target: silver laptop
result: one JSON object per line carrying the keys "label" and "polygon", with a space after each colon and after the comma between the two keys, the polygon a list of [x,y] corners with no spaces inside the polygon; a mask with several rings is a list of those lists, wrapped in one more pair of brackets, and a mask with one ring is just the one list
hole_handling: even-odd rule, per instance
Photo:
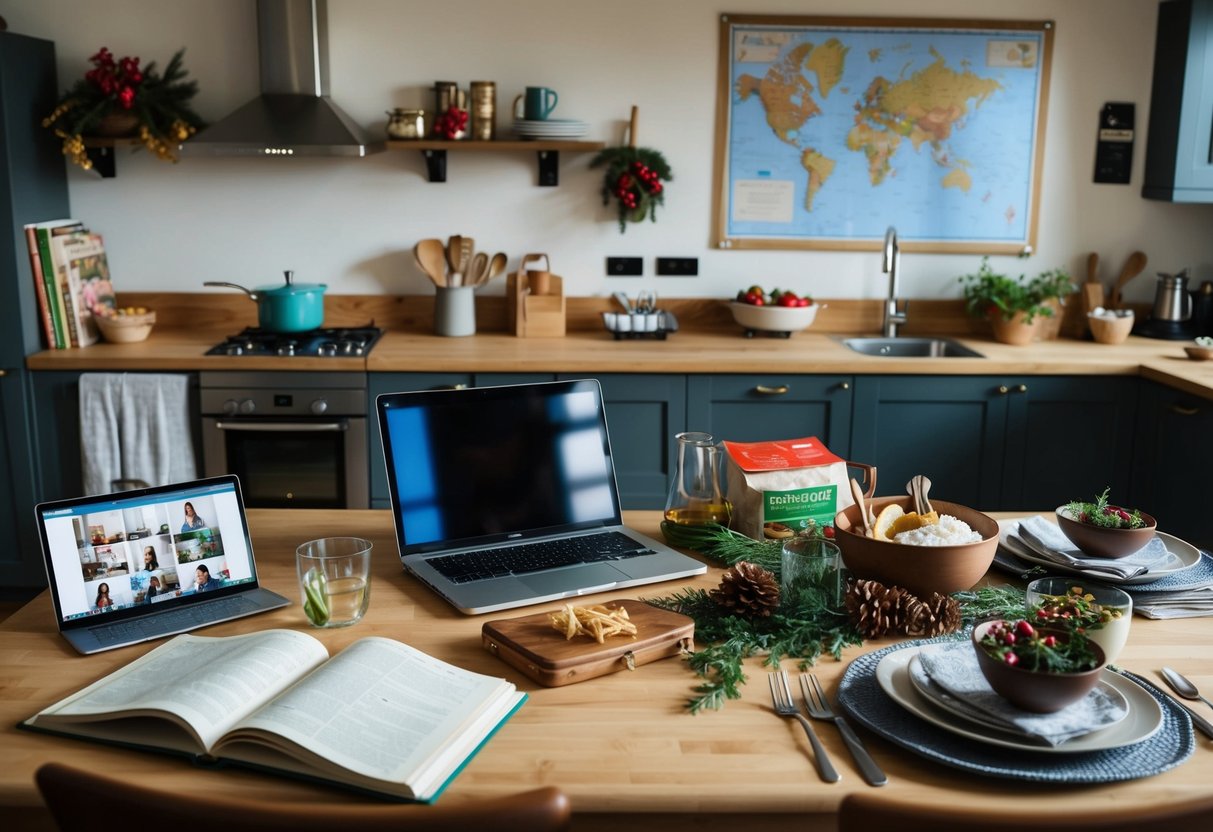
{"label": "silver laptop", "polygon": [[177,484],[43,503],[35,507],[45,563],[58,628],[77,651],[89,655],[289,605],[289,600],[260,586],[238,482],[232,475]]}
{"label": "silver laptop", "polygon": [[507,386],[382,394],[376,403],[387,468],[398,545],[404,567],[464,613],[475,614],[705,573],[707,566],[623,525],[600,385],[593,379]]}

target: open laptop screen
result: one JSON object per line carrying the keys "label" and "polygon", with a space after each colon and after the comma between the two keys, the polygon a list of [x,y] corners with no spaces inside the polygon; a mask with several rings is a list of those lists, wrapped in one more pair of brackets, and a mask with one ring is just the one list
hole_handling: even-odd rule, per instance
{"label": "open laptop screen", "polygon": [[481,543],[487,544],[574,529],[619,525],[621,518],[600,387],[596,379],[539,384],[386,394],[377,401],[402,555]]}
{"label": "open laptop screen", "polygon": [[51,592],[62,629],[94,625],[103,620],[119,620],[257,587],[257,577],[236,477],[225,476],[192,482],[41,504],[36,508]]}

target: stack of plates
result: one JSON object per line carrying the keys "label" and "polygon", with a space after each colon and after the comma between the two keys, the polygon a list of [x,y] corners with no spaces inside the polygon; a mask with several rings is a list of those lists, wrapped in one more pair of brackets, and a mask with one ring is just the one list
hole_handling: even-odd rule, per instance
{"label": "stack of plates", "polygon": [[521,119],[514,122],[514,132],[523,139],[575,139],[584,136],[588,131],[588,123],[573,119],[528,120]]}

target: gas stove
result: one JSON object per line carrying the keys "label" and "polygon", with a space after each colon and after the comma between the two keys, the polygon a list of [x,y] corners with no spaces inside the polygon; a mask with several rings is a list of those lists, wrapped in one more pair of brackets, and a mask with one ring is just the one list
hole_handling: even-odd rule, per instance
{"label": "gas stove", "polygon": [[253,356],[360,357],[369,353],[372,347],[382,334],[382,330],[372,326],[349,328],[325,328],[295,333],[276,333],[253,327],[247,328],[239,334],[227,337],[225,341],[208,350],[207,355]]}

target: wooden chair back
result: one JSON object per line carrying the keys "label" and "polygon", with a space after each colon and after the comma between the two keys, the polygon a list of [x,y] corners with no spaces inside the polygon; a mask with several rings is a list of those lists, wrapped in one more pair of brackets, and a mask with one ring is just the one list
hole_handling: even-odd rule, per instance
{"label": "wooden chair back", "polygon": [[1104,811],[1079,814],[1034,810],[1028,797],[1024,809],[1010,812],[1001,807],[985,809],[961,807],[929,806],[867,793],[853,793],[843,799],[839,814],[839,832],[873,832],[877,830],[894,829],[898,832],[1069,832],[1140,832],[1144,829],[1171,830],[1213,829],[1213,794],[1191,801],[1183,801],[1145,808],[1124,808],[1111,805]]}
{"label": "wooden chair back", "polygon": [[547,787],[498,798],[445,805],[362,803],[270,803],[221,797],[201,783],[185,793],[170,793],[127,783],[57,763],[42,765],[35,774],[36,785],[61,832],[128,832],[145,824],[182,832],[329,832],[340,829],[352,832],[452,832],[479,828],[499,832],[552,832],[569,829],[572,810],[566,795],[555,787]]}

